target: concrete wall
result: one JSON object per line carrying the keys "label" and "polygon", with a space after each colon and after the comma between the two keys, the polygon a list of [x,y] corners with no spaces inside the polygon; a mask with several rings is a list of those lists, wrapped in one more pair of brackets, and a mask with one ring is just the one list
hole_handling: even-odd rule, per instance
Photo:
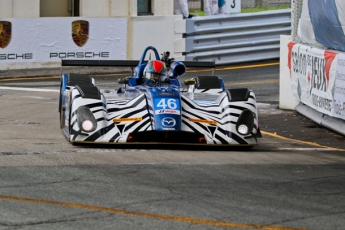
{"label": "concrete wall", "polygon": [[39,17],[40,15],[40,10],[39,12],[40,6],[40,0],[1,0],[0,3],[0,18],[32,18]]}
{"label": "concrete wall", "polygon": [[293,95],[291,85],[291,81],[290,70],[288,67],[288,43],[291,42],[291,36],[287,35],[281,35],[280,44],[280,71],[279,92],[279,109],[295,110],[296,106],[299,104],[299,100]]}
{"label": "concrete wall", "polygon": [[185,21],[184,24],[181,15],[176,15],[174,16],[141,16],[133,17],[129,20],[128,25],[128,35],[127,58],[130,59],[136,60],[140,59],[143,50],[148,46],[155,46],[160,54],[166,51],[170,52],[176,60],[185,60],[181,53],[185,51],[185,42],[183,37],[183,33],[185,33],[185,30],[180,28],[181,24],[183,24],[185,28]]}
{"label": "concrete wall", "polygon": [[83,17],[109,17],[110,15],[110,1],[108,0],[96,0],[98,1],[92,0],[80,0],[80,16]]}

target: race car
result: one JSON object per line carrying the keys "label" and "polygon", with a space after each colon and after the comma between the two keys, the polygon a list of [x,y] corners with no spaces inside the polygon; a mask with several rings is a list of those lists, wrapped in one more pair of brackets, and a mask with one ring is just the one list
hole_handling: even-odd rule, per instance
{"label": "race car", "polygon": [[[170,52],[164,52],[161,57],[155,47],[149,46],[144,51],[139,61],[102,61],[62,60],[62,66],[131,66],[136,68],[131,75],[120,79],[118,88],[110,89],[98,89],[93,78],[88,75],[71,73],[62,74],[59,105],[60,121],[60,127],[69,142],[74,143],[119,144],[177,144],[196,145],[241,146],[252,147],[258,144],[258,139],[261,135],[258,123],[258,115],[255,96],[254,92],[246,88],[225,89],[223,79],[213,75],[190,78],[181,83],[179,77],[187,73],[188,67],[213,66],[206,62],[181,62],[169,57]],[[146,58],[148,51],[153,54],[154,58]]]}

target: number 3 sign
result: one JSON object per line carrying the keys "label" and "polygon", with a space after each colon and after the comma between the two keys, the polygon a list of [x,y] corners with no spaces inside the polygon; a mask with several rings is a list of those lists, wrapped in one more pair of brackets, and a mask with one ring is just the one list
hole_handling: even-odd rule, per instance
{"label": "number 3 sign", "polygon": [[240,13],[241,11],[241,0],[225,0],[225,13],[229,14],[230,13]]}

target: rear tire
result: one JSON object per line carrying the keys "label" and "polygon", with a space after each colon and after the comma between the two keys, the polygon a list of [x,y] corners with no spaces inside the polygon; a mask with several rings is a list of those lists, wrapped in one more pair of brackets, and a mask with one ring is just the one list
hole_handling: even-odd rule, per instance
{"label": "rear tire", "polygon": [[92,80],[89,75],[85,74],[81,74],[70,73],[67,77],[67,86],[84,85],[93,86]]}
{"label": "rear tire", "polygon": [[195,86],[196,89],[218,89],[222,88],[219,78],[216,76],[199,76],[195,78],[196,83]]}

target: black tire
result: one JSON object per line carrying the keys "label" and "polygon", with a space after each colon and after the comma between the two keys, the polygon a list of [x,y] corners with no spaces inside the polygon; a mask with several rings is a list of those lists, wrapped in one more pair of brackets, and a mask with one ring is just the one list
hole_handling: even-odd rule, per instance
{"label": "black tire", "polygon": [[101,96],[100,92],[98,88],[92,85],[75,85],[76,89],[78,90],[82,97],[83,98],[88,98],[101,100]]}
{"label": "black tire", "polygon": [[196,89],[217,89],[222,88],[219,78],[216,76],[199,76],[195,78],[196,84],[195,83]]}
{"label": "black tire", "polygon": [[67,86],[83,85],[87,85],[92,86],[92,80],[89,75],[85,74],[79,74],[71,73],[67,75]]}

